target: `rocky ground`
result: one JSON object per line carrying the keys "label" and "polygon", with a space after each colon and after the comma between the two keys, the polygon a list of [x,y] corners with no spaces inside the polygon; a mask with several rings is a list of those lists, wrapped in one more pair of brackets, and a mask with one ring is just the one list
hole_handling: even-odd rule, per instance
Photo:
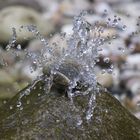
{"label": "rocky ground", "polygon": [[[51,1],[47,0],[39,0],[41,1],[33,0],[0,0],[0,99],[3,104],[10,98],[14,96],[17,92],[25,87],[42,72],[40,70],[37,66],[36,60],[40,54],[43,47],[39,38],[21,27],[25,25],[35,25],[41,34],[46,38],[47,38],[52,47],[57,47],[56,52],[66,46],[66,42],[62,38],[62,33],[71,34],[72,32],[72,21],[74,16],[82,10],[87,10],[88,12],[86,17],[88,22],[92,25],[99,23],[104,29],[104,31],[101,35],[105,41],[101,49],[100,60],[97,64],[96,69],[97,78],[100,84],[107,88],[117,99],[137,117],[140,118],[140,61],[139,63],[140,55],[140,2],[137,0],[106,0],[105,2],[102,0],[69,0],[65,1],[61,0],[55,0]],[[7,46],[8,42],[12,47]],[[95,36],[96,29],[93,34]],[[108,70],[112,69],[113,69],[113,72]],[[13,32],[13,37],[12,36],[12,30]],[[16,40],[13,38],[16,37]]]}

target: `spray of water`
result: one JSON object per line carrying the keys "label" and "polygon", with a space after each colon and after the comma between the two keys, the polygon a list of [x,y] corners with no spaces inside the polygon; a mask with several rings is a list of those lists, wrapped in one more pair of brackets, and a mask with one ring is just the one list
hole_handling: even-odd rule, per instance
{"label": "spray of water", "polygon": [[[75,108],[73,99],[74,97],[79,95],[84,96],[88,94],[90,97],[88,105],[88,109],[86,113],[86,120],[89,121],[93,115],[94,108],[96,107],[96,95],[98,92],[97,79],[96,81],[95,68],[96,62],[100,61],[99,60],[99,51],[101,50],[101,46],[104,42],[104,40],[101,35],[104,31],[104,28],[101,26],[96,24],[92,25],[85,20],[85,18],[86,12],[81,12],[78,16],[74,17],[73,26],[73,32],[71,36],[67,38],[65,38],[67,43],[67,47],[60,52],[59,56],[57,56],[55,51],[55,47],[51,47],[48,42],[39,32],[36,27],[32,25],[28,26],[22,26],[21,29],[27,29],[28,31],[33,33],[35,37],[41,41],[44,47],[43,48],[40,55],[40,56],[33,57],[35,56],[32,54],[27,52],[27,56],[33,58],[34,62],[38,67],[43,68],[45,64],[46,65],[52,63],[51,68],[50,75],[45,79],[46,85],[45,89],[46,93],[48,93],[53,81],[53,76],[57,74],[56,73],[60,72],[61,74],[61,70],[65,63],[69,60],[73,63],[78,67],[78,74],[72,76],[74,72],[74,71],[66,69],[69,71],[67,76],[69,77],[69,83],[67,91],[68,98],[69,98],[74,108]],[[33,86],[32,86],[26,91],[22,92],[18,102],[16,106],[22,108],[21,98],[27,95]],[[13,36],[7,48],[8,49],[9,47],[13,47],[17,37],[15,29],[13,27]],[[72,90],[75,89],[73,88],[78,87],[79,80],[83,86],[87,89],[83,91],[77,90]],[[80,124],[81,126],[82,121],[79,115],[78,118],[78,124]],[[110,59],[106,58],[104,61],[108,63]],[[114,27],[116,24],[115,20],[115,25],[113,23]]]}

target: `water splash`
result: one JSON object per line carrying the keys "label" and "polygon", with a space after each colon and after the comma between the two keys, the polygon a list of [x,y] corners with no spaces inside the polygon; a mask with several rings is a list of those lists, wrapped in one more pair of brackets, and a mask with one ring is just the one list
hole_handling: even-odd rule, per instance
{"label": "water splash", "polygon": [[[99,60],[99,53],[102,49],[101,47],[104,43],[105,39],[101,36],[104,32],[104,27],[97,23],[93,25],[86,21],[85,18],[86,12],[81,12],[79,15],[74,17],[73,26],[73,32],[71,36],[67,38],[66,37],[65,33],[62,35],[65,40],[66,38],[67,46],[67,47],[61,51],[59,56],[56,55],[55,47],[50,46],[47,39],[42,36],[34,25],[26,26],[21,26],[21,29],[26,29],[30,32],[32,32],[35,37],[41,41],[44,47],[43,48],[40,55],[36,56],[30,52],[26,51],[26,57],[28,57],[32,59],[33,65],[34,65],[43,69],[44,65],[50,65],[51,68],[50,75],[45,77],[45,81],[46,85],[44,90],[46,91],[46,95],[49,92],[52,85],[54,76],[59,72],[61,73],[61,70],[64,64],[69,60],[73,63],[78,67],[78,74],[72,76],[75,71],[71,71],[70,69],[67,69],[68,73],[68,75],[64,75],[70,79],[69,84],[67,92],[69,98],[72,104],[74,110],[75,109],[76,109],[75,105],[73,98],[76,96],[80,95],[84,96],[88,95],[90,96],[85,118],[86,118],[87,121],[90,121],[93,115],[94,110],[96,106],[96,94],[98,94],[99,90],[97,85],[97,81],[95,73],[95,68],[96,64]],[[19,99],[17,103],[17,107],[23,109],[22,103],[21,100],[23,96],[27,96],[30,92],[34,86],[36,82],[35,82],[25,91],[21,93]],[[16,38],[16,32],[14,28],[13,29],[13,37],[10,42],[8,47],[6,48],[10,47],[15,46]],[[79,90],[72,90],[78,87],[78,86],[79,81],[84,86],[86,90],[83,91]],[[79,115],[78,118],[77,116],[78,121],[77,125],[81,125],[83,123]],[[114,27],[118,25],[116,20],[114,19],[112,24],[110,25]],[[109,58],[105,58],[103,62],[108,63],[110,62]],[[108,71],[110,74],[112,71],[113,67],[112,65]],[[17,49],[21,50],[21,45],[20,47],[18,44]],[[60,47],[56,43],[52,45],[55,45],[56,47]],[[33,67],[31,67],[31,71],[33,72],[34,71]]]}
{"label": "water splash", "polygon": [[[72,61],[77,64],[78,67],[80,67],[78,75],[72,79],[70,79],[69,87],[67,92],[70,99],[73,105],[74,105],[73,98],[74,97],[80,94],[80,95],[84,95],[91,94],[90,96],[88,107],[89,109],[87,110],[86,117],[87,120],[90,120],[93,114],[93,111],[96,105],[96,101],[97,83],[96,76],[94,70],[97,60],[98,62],[99,57],[98,48],[103,44],[104,40],[101,36],[101,35],[103,32],[103,28],[99,26],[94,25],[94,26],[87,22],[84,17],[86,13],[85,12],[81,12],[79,15],[74,18],[73,25],[73,33],[69,39],[67,39],[67,49],[65,49],[60,57],[55,60],[56,64],[55,62],[53,69],[53,72],[59,71],[59,69],[63,63],[70,59]],[[78,85],[76,84],[80,81],[83,81],[83,85],[88,85],[88,88],[83,92],[79,92],[77,91],[73,92],[73,89]],[[93,38],[91,34],[93,30],[94,30],[98,31],[94,34],[94,37]]]}

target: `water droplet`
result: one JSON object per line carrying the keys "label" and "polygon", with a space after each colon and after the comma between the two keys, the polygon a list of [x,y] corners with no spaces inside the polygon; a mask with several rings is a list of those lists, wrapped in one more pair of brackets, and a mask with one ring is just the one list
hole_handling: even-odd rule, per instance
{"label": "water droplet", "polygon": [[21,108],[22,103],[19,101],[17,104],[18,109],[20,106]]}
{"label": "water droplet", "polygon": [[59,121],[61,120],[56,120],[57,123],[61,122]]}
{"label": "water droplet", "polygon": [[37,61],[35,60],[34,59],[33,64],[37,64]]}
{"label": "water droplet", "polygon": [[79,120],[78,118],[77,126],[81,126],[83,122],[81,118]]}
{"label": "water droplet", "polygon": [[106,57],[102,60],[106,63],[109,63],[110,62],[110,58]]}
{"label": "water droplet", "polygon": [[118,50],[124,52],[125,52],[125,48],[123,47],[118,47]]}
{"label": "water droplet", "polygon": [[10,110],[14,109],[13,108],[13,106],[10,106]]}
{"label": "water droplet", "polygon": [[111,21],[111,18],[108,18],[108,21]]}
{"label": "water droplet", "polygon": [[18,51],[19,50],[21,50],[21,45],[19,43],[17,46]]}
{"label": "water droplet", "polygon": [[12,47],[8,44],[6,47],[6,51],[9,51],[11,48]]}
{"label": "water droplet", "polygon": [[30,73],[33,73],[34,71],[34,70],[33,66],[30,66]]}
{"label": "water droplet", "polygon": [[122,30],[125,31],[127,27],[126,25],[123,25]]}
{"label": "water droplet", "polygon": [[110,74],[114,73],[113,72],[113,69],[109,68],[108,70],[107,68],[107,72]]}
{"label": "water droplet", "polygon": [[108,109],[106,109],[105,112],[108,113]]}

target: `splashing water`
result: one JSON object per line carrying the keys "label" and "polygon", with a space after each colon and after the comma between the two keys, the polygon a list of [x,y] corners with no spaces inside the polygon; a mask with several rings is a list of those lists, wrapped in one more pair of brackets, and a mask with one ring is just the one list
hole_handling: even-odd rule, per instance
{"label": "splashing water", "polygon": [[[69,39],[67,41],[67,49],[65,49],[60,57],[55,59],[56,64],[55,62],[53,69],[53,71],[52,73],[56,72],[58,70],[59,72],[59,67],[69,59],[71,60],[79,66],[80,66],[79,73],[77,76],[72,79],[71,79],[68,90],[68,95],[73,105],[73,97],[77,95],[78,94],[71,91],[77,86],[78,81],[82,79],[83,82],[84,80],[84,85],[88,85],[88,90],[87,88],[86,92],[80,92],[81,95],[83,95],[91,93],[89,102],[88,106],[89,110],[88,108],[86,119],[89,120],[90,120],[93,114],[93,110],[96,104],[96,103],[97,82],[94,70],[94,68],[99,57],[98,51],[98,47],[102,44],[104,40],[100,37],[101,32],[100,27],[91,26],[84,18],[85,14],[85,12],[82,12],[82,13],[74,18],[73,25],[73,33]],[[98,35],[91,37],[91,33],[93,29],[95,29],[98,31]],[[90,92],[93,91],[95,92]]]}
{"label": "splashing water", "polygon": [[[73,98],[76,96],[80,95],[84,96],[88,94],[90,95],[90,97],[88,105],[88,109],[86,113],[86,120],[89,121],[93,115],[93,112],[96,105],[96,95],[98,92],[97,82],[95,72],[95,66],[99,59],[99,52],[101,48],[99,47],[104,43],[104,39],[101,36],[104,30],[102,26],[96,25],[92,25],[85,20],[85,18],[86,12],[81,12],[79,15],[74,18],[73,25],[73,32],[71,36],[66,39],[67,43],[67,48],[62,51],[58,57],[55,52],[55,46],[54,48],[50,46],[49,45],[48,41],[40,34],[36,27],[32,25],[28,26],[21,26],[22,29],[27,29],[28,31],[33,33],[35,37],[41,41],[44,47],[43,48],[40,55],[35,57],[31,54],[27,53],[29,57],[33,58],[35,64],[39,67],[43,68],[45,64],[46,65],[51,63],[49,62],[53,62],[53,65],[51,65],[51,75],[45,79],[46,85],[45,89],[46,93],[48,93],[53,81],[53,77],[57,72],[61,72],[61,67],[69,60],[75,64],[77,65],[78,69],[79,70],[77,75],[69,78],[69,84],[67,93],[70,100],[74,108],[75,108]],[[86,91],[73,91],[74,88],[78,86],[79,81],[83,83],[81,84],[85,86],[87,85]],[[22,107],[21,98],[24,96],[28,95],[30,91],[29,91],[25,91],[21,93],[19,100],[17,104],[17,107],[21,108]],[[16,41],[16,35],[17,37],[14,27],[13,30],[13,37],[10,43],[10,47],[13,46]],[[78,115],[78,125],[82,125],[82,120]],[[106,58],[104,61],[108,63],[110,59]],[[34,85],[34,84],[28,89],[31,90]],[[74,71],[69,71],[70,74]],[[92,33],[95,32],[94,34]]]}

